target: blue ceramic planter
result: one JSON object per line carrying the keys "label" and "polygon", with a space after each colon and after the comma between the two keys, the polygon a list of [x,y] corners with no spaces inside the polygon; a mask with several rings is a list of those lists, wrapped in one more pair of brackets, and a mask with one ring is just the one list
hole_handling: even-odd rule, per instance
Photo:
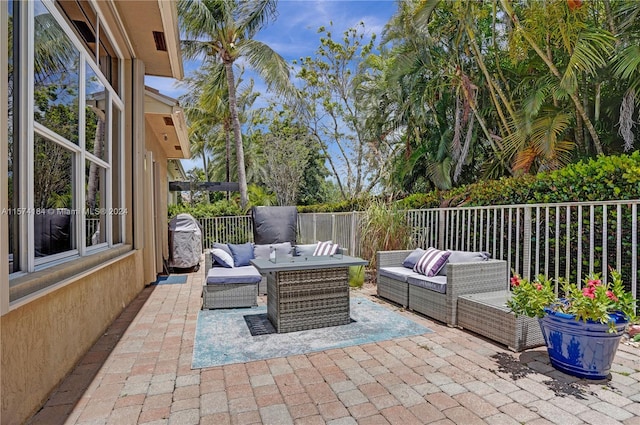
{"label": "blue ceramic planter", "polygon": [[581,378],[598,380],[607,378],[616,352],[627,321],[625,317],[619,314],[612,314],[611,318],[615,323],[616,332],[609,332],[609,325],[600,323],[577,321],[574,316],[545,309],[546,315],[539,320],[541,328],[547,347],[548,353],[552,366],[565,373]]}

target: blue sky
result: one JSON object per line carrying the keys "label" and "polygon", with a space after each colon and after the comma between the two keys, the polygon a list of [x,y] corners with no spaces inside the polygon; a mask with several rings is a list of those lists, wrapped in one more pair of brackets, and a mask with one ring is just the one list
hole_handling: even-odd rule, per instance
{"label": "blue sky", "polygon": [[[259,32],[256,38],[268,45],[282,56],[289,62],[300,57],[313,56],[319,44],[319,35],[316,30],[321,26],[329,27],[332,21],[334,38],[338,39],[344,30],[355,26],[362,21],[368,33],[375,33],[379,38],[385,25],[398,8],[395,0],[279,0],[277,6],[278,14],[277,19]],[[180,88],[173,79],[154,77],[147,77],[145,81],[147,85],[157,89],[163,94],[176,98],[183,94],[184,89]],[[199,66],[199,62],[184,62],[184,68],[187,75]],[[201,166],[201,161],[182,161],[185,171],[196,166]],[[255,79],[255,90],[266,94],[265,86],[260,80]],[[244,77],[250,77],[249,71]]]}

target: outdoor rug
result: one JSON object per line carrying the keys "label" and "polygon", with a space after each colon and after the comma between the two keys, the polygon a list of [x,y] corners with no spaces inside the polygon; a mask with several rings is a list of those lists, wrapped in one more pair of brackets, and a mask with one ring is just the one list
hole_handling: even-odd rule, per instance
{"label": "outdoor rug", "polygon": [[152,285],[175,284],[183,284],[187,282],[187,275],[170,275],[168,276],[159,276],[156,281],[152,283]]}
{"label": "outdoor rug", "polygon": [[202,310],[198,314],[192,363],[193,369],[302,354],[428,333],[433,332],[428,328],[420,325],[380,305],[361,297],[351,297],[351,324],[280,334],[276,333],[266,316],[266,306],[236,309]]}

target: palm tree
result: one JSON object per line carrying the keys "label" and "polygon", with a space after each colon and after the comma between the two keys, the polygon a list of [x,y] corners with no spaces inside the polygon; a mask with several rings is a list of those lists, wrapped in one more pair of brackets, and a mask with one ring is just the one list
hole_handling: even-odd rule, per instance
{"label": "palm tree", "polygon": [[640,36],[640,3],[635,1],[617,2],[617,9],[615,13],[620,22],[620,49],[614,57],[613,68],[615,76],[629,82],[629,87],[625,94],[620,108],[619,133],[623,138],[625,143],[625,150],[632,150],[635,137],[633,131],[634,123],[633,118],[635,102],[640,104],[640,47],[637,41]]}
{"label": "palm tree", "polygon": [[258,30],[275,14],[277,0],[260,0],[244,2],[229,0],[178,0],[178,10],[181,21],[181,27],[187,39],[182,41],[183,53],[187,59],[201,59],[219,67],[223,72],[213,73],[218,76],[224,75],[229,96],[229,108],[235,141],[241,202],[241,207],[246,208],[248,201],[247,183],[240,121],[238,117],[234,64],[241,57],[245,58],[248,65],[260,74],[270,89],[275,89],[283,93],[288,92],[289,82],[289,68],[284,59],[264,43],[253,39]]}

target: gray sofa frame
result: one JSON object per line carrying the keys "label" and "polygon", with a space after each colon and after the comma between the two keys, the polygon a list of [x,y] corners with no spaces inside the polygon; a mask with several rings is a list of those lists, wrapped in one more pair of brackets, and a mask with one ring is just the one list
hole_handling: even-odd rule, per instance
{"label": "gray sofa frame", "polygon": [[393,251],[377,251],[377,290],[378,296],[387,299],[424,315],[453,326],[457,326],[457,299],[459,295],[505,290],[508,286],[508,268],[505,260],[494,260],[460,263],[446,263],[446,277],[447,275],[446,293],[441,293],[414,285],[400,280],[380,275],[380,268],[392,266],[402,267],[402,262],[412,250],[397,250]]}

